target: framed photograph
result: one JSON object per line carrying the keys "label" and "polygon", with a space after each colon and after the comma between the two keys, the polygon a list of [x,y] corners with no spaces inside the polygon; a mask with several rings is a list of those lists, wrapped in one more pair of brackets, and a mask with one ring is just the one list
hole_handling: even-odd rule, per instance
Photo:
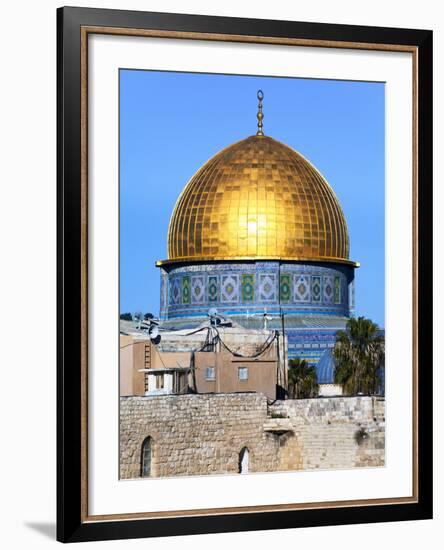
{"label": "framed photograph", "polygon": [[66,542],[421,519],[432,518],[432,31],[78,8],[58,9],[58,540]]}

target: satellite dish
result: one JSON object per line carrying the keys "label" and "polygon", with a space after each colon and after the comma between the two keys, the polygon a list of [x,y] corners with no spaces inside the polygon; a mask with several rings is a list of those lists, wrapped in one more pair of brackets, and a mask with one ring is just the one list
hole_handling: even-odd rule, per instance
{"label": "satellite dish", "polygon": [[213,308],[210,308],[208,312],[208,316],[210,317],[210,324],[214,326],[217,326],[221,324],[221,317],[218,313],[216,308],[212,307]]}
{"label": "satellite dish", "polygon": [[149,329],[148,333],[151,340],[155,340],[159,335],[159,328],[156,324],[152,324]]}
{"label": "satellite dish", "polygon": [[227,318],[223,316],[218,316],[217,319],[217,324],[221,326],[227,327],[231,327],[232,325],[232,321]]}

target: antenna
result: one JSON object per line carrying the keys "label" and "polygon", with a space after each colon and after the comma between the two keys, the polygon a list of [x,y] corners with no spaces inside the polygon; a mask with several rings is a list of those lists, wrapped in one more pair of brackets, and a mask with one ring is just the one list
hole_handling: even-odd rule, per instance
{"label": "antenna", "polygon": [[267,313],[266,309],[265,309],[264,313],[255,313],[251,315],[254,316],[261,316],[263,319],[263,328],[264,330],[268,330],[268,321],[274,320],[273,319],[273,317]]}
{"label": "antenna", "polygon": [[137,328],[139,331],[142,327],[143,319],[143,314],[140,312],[135,312],[133,316],[134,321],[137,322]]}

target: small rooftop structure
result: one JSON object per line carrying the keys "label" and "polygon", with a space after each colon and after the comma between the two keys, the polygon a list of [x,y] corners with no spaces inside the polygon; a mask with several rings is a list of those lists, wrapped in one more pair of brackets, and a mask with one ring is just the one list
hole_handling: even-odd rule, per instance
{"label": "small rooftop structure", "polygon": [[342,386],[339,384],[335,384],[334,379],[334,375],[335,365],[331,347],[324,352],[316,366],[316,370],[319,387],[319,396],[338,396],[342,395]]}
{"label": "small rooftop structure", "polygon": [[[155,395],[193,393],[261,392],[271,399],[277,398],[278,387],[284,388],[286,384],[286,368],[283,361],[286,356],[286,343],[276,331],[246,329],[238,325],[216,327],[207,322],[194,330],[166,331],[160,330],[160,341],[157,345],[151,341],[147,333],[139,329],[136,323],[121,320],[121,395]],[[131,343],[134,349],[130,351]]]}

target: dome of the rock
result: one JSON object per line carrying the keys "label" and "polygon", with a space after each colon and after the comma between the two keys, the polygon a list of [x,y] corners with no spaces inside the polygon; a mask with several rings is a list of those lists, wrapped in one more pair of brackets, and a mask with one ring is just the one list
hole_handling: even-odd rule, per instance
{"label": "dome of the rock", "polygon": [[264,260],[317,260],[349,263],[349,240],[346,222],[342,210],[334,192],[316,168],[300,154],[286,145],[268,136],[255,135],[233,144],[218,153],[202,166],[186,185],[177,202],[170,221],[168,239],[168,262],[259,259]]}
{"label": "dome of the rock", "polygon": [[333,347],[337,330],[343,330],[354,311],[354,272],[358,264],[349,259],[349,236],[345,217],[334,191],[316,168],[299,153],[290,147],[263,133],[262,92],[258,91],[258,133],[230,145],[208,160],[189,181],[178,198],[170,220],[168,235],[168,258],[157,262],[161,272],[160,317],[165,330],[192,329],[208,322],[208,314],[214,311],[243,328],[265,328],[281,332],[288,341],[288,358],[302,358],[315,365],[326,351]]}

